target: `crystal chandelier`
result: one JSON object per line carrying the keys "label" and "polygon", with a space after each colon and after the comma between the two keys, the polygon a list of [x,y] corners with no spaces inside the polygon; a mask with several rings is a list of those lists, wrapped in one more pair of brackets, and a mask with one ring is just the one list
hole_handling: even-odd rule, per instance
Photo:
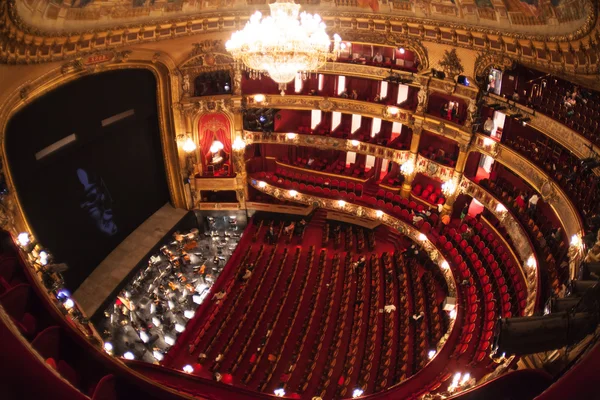
{"label": "crystal chandelier", "polygon": [[231,38],[226,44],[226,48],[237,62],[241,62],[246,69],[250,70],[252,78],[257,78],[266,73],[274,81],[278,83],[283,96],[286,83],[295,79],[298,73],[307,73],[316,70],[324,65],[328,59],[334,59],[339,55],[341,40],[340,35],[334,34],[333,47],[320,16],[303,13],[299,14],[300,6],[289,0],[278,0],[270,5],[271,15],[262,19],[262,14],[258,11],[252,15],[243,30],[234,32]]}

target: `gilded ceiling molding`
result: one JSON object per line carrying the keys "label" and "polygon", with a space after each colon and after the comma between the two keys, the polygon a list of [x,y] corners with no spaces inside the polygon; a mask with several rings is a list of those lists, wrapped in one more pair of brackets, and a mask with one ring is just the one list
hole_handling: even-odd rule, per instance
{"label": "gilded ceiling molding", "polygon": [[[503,35],[507,37],[542,41],[547,39],[553,42],[575,40],[584,36],[595,26],[597,8],[592,0],[582,0],[583,6],[582,14],[586,15],[584,22],[576,29],[568,34],[554,35],[537,34],[523,30],[514,32],[504,26],[490,27],[466,23],[464,18],[448,16],[443,17],[462,21],[462,23],[456,23],[428,17],[429,13],[424,17],[420,17],[378,12],[350,11],[339,11],[345,9],[344,5],[336,5],[335,9],[322,8],[305,5],[308,11],[313,12],[318,11],[325,21],[336,21],[346,19],[353,21],[348,27],[355,28],[359,25],[369,28],[377,27],[381,30],[393,25],[422,26],[434,31],[438,31],[443,28],[460,31],[467,30],[493,35]],[[202,11],[189,14],[150,20],[145,23],[123,23],[118,25],[103,27],[94,32],[109,31],[161,26],[162,27],[178,24],[202,24],[211,19],[219,22],[222,29],[224,20],[232,17],[238,19],[247,19],[252,10],[257,9],[264,11],[268,10],[264,4],[257,4],[252,7],[240,8],[231,7],[227,12],[218,8],[213,11]],[[17,11],[16,0],[8,0],[2,3],[7,4],[6,8],[9,17],[19,30],[27,34],[42,36],[51,36],[52,33],[26,23]],[[62,29],[58,33],[66,35],[84,33],[79,31]],[[551,23],[544,26],[552,27]]]}
{"label": "gilded ceiling molding", "polygon": [[26,82],[10,94],[4,104],[0,104],[0,151],[2,155],[2,164],[9,193],[5,206],[12,214],[13,224],[9,228],[14,230],[33,232],[22,207],[14,185],[10,165],[7,160],[4,137],[6,133],[6,127],[12,115],[32,101],[55,89],[60,86],[84,76],[112,70],[129,69],[145,69],[151,71],[156,78],[157,86],[158,115],[167,180],[171,199],[176,207],[185,207],[185,196],[179,167],[173,111],[171,107],[173,103],[173,96],[178,96],[178,90],[173,88],[173,83],[178,81],[172,72],[175,66],[171,60],[162,54],[149,51],[134,51],[130,52],[106,52],[100,63],[97,58],[90,58],[71,61],[31,81]]}
{"label": "gilded ceiling molding", "polygon": [[490,68],[496,68],[501,70],[512,69],[516,61],[505,54],[486,50],[478,54],[475,62],[474,75],[475,77],[484,75]]}
{"label": "gilded ceiling molding", "polygon": [[469,152],[477,152],[491,156],[496,160],[511,170],[525,181],[531,185],[552,208],[563,226],[565,230],[565,234],[570,238],[574,235],[581,235],[584,230],[582,221],[578,211],[564,191],[557,185],[552,180],[546,173],[524,157],[511,149],[499,143],[487,144],[485,136],[478,134],[470,147]]}

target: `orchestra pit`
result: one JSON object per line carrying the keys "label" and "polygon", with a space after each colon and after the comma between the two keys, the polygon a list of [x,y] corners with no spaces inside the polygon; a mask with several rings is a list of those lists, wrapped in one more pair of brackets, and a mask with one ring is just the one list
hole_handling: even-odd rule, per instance
{"label": "orchestra pit", "polygon": [[313,400],[367,399],[372,400],[539,400],[600,398],[594,381],[600,362],[600,32],[598,3],[590,0],[335,0],[235,0],[8,0],[0,3],[0,394],[1,399],[133,400],[266,400],[278,398]]}

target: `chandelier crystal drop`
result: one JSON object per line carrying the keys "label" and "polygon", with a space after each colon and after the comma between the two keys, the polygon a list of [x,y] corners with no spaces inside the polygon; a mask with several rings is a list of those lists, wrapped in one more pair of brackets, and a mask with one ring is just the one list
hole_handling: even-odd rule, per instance
{"label": "chandelier crystal drop", "polygon": [[270,16],[263,18],[262,14],[258,11],[253,14],[243,30],[234,32],[230,40],[226,42],[226,48],[232,55],[236,62],[241,63],[245,69],[249,70],[251,78],[256,79],[265,73],[278,84],[283,96],[286,83],[293,81],[299,72],[304,75],[321,67],[330,59],[335,59],[339,55],[341,40],[340,35],[334,34],[333,46],[330,38],[326,32],[326,26],[318,14],[299,13],[300,5],[288,0],[279,0],[269,5],[271,12]]}

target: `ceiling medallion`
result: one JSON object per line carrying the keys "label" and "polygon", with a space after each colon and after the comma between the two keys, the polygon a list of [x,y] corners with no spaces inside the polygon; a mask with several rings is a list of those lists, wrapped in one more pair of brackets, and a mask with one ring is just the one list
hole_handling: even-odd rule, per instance
{"label": "ceiling medallion", "polygon": [[226,48],[232,55],[235,61],[241,63],[245,69],[249,70],[251,78],[258,78],[265,74],[278,84],[283,96],[286,83],[293,81],[300,72],[304,77],[308,73],[316,70],[324,65],[328,60],[337,58],[340,51],[341,37],[335,33],[333,43],[326,31],[326,26],[319,15],[312,15],[304,12],[299,14],[300,6],[292,1],[278,0],[269,5],[272,14],[264,19],[259,11],[253,14],[243,30],[233,33],[230,40],[226,42]]}

